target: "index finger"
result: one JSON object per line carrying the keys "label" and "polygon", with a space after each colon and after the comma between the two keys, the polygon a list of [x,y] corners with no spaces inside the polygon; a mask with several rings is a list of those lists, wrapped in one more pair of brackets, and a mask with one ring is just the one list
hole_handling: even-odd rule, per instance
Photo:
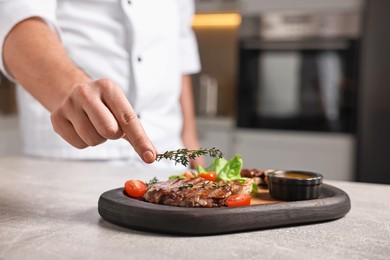
{"label": "index finger", "polygon": [[124,138],[130,142],[134,149],[141,158],[147,163],[151,163],[155,161],[156,157],[156,150],[153,145],[146,133],[136,113],[131,105],[123,93],[121,89],[117,86],[111,86],[109,91],[102,91],[102,98],[106,105],[110,110],[113,114],[122,130],[125,134]]}

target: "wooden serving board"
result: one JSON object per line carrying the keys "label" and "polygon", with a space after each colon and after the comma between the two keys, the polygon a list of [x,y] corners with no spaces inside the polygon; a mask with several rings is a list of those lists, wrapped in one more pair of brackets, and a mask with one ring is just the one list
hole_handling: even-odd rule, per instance
{"label": "wooden serving board", "polygon": [[350,200],[347,194],[343,191],[335,187],[326,184],[322,184],[319,199],[288,202],[273,200],[268,193],[268,190],[260,190],[259,194],[252,200],[252,206],[231,208],[226,207],[214,208],[188,208],[169,206],[150,203],[130,198],[123,193],[123,188],[119,188],[108,191],[102,194],[99,199],[98,206],[98,210],[101,217],[108,221],[121,226],[137,229],[159,232],[193,235],[206,235],[227,233],[269,228],[292,225],[305,224],[331,220],[343,217],[350,209]]}

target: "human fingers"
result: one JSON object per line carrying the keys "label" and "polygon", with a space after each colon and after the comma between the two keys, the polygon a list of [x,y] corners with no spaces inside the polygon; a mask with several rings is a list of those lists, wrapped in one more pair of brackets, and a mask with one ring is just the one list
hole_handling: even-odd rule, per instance
{"label": "human fingers", "polygon": [[[104,83],[97,81],[98,82],[91,83],[90,86],[78,92],[82,92],[77,96],[82,99],[83,108],[93,126],[96,130],[99,135],[107,139],[118,139],[124,136],[124,134],[117,121],[113,114],[102,100],[101,97],[101,93],[108,91],[115,91],[117,90],[110,86],[107,86],[115,83]],[[107,89],[112,88],[113,90]]]}
{"label": "human fingers", "polygon": [[[89,102],[79,93],[86,92],[87,86],[76,86],[75,89],[68,98],[57,110],[53,112],[52,117],[52,121],[53,127],[56,127],[56,132],[59,132],[61,136],[70,135],[74,137],[76,135],[88,146],[95,146],[99,144],[104,143],[107,139],[99,134],[95,128],[84,110],[83,105]],[[60,126],[64,125],[66,123],[66,128],[57,127],[59,125]]]}
{"label": "human fingers", "polygon": [[65,117],[60,111],[56,111],[51,114],[51,120],[54,131],[58,134],[67,142],[73,146],[79,149],[83,149],[89,146],[88,145],[88,144],[83,141],[79,136],[75,130],[71,122],[67,119]]}
{"label": "human fingers", "polygon": [[111,112],[114,116],[120,127],[125,135],[125,139],[128,140],[143,161],[147,163],[151,163],[155,161],[157,152],[145,131],[138,118],[138,117],[133,108],[119,87],[111,81],[103,79],[97,82],[102,85],[102,99]]}
{"label": "human fingers", "polygon": [[96,146],[103,143],[107,141],[107,138],[101,136],[95,128],[94,126],[85,112],[85,111],[80,109],[80,110],[75,113],[70,117],[71,119],[70,120],[76,132],[81,139],[89,146]]}

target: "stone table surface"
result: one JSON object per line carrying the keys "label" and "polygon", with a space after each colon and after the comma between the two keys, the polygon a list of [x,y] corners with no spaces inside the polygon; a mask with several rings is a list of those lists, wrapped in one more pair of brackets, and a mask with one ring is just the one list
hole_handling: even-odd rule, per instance
{"label": "stone table surface", "polygon": [[350,197],[352,206],[351,211],[343,218],[333,221],[315,224],[270,229],[212,236],[179,236],[146,232],[119,227],[104,220],[99,215],[97,209],[98,198],[105,191],[122,186],[125,180],[132,179],[148,180],[155,176],[164,179],[173,172],[159,171],[149,168],[140,168],[103,162],[52,161],[25,157],[0,157],[0,259],[239,259],[390,259],[390,185],[386,185],[333,181],[324,181],[347,192]]}

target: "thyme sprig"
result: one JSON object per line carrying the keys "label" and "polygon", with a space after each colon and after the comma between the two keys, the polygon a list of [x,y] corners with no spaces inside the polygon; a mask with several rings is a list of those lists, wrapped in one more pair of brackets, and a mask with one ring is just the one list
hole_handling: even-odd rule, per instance
{"label": "thyme sprig", "polygon": [[200,156],[207,155],[213,158],[221,158],[223,157],[223,153],[219,150],[214,147],[210,149],[206,149],[202,148],[197,150],[191,150],[186,148],[170,151],[166,151],[165,153],[161,154],[157,154],[156,161],[160,161],[162,159],[167,159],[175,161],[175,164],[181,164],[185,166],[188,166],[190,160],[192,160]]}
{"label": "thyme sprig", "polygon": [[149,190],[154,184],[155,184],[159,181],[155,176],[153,179],[149,180],[150,181],[146,183],[148,187]]}

